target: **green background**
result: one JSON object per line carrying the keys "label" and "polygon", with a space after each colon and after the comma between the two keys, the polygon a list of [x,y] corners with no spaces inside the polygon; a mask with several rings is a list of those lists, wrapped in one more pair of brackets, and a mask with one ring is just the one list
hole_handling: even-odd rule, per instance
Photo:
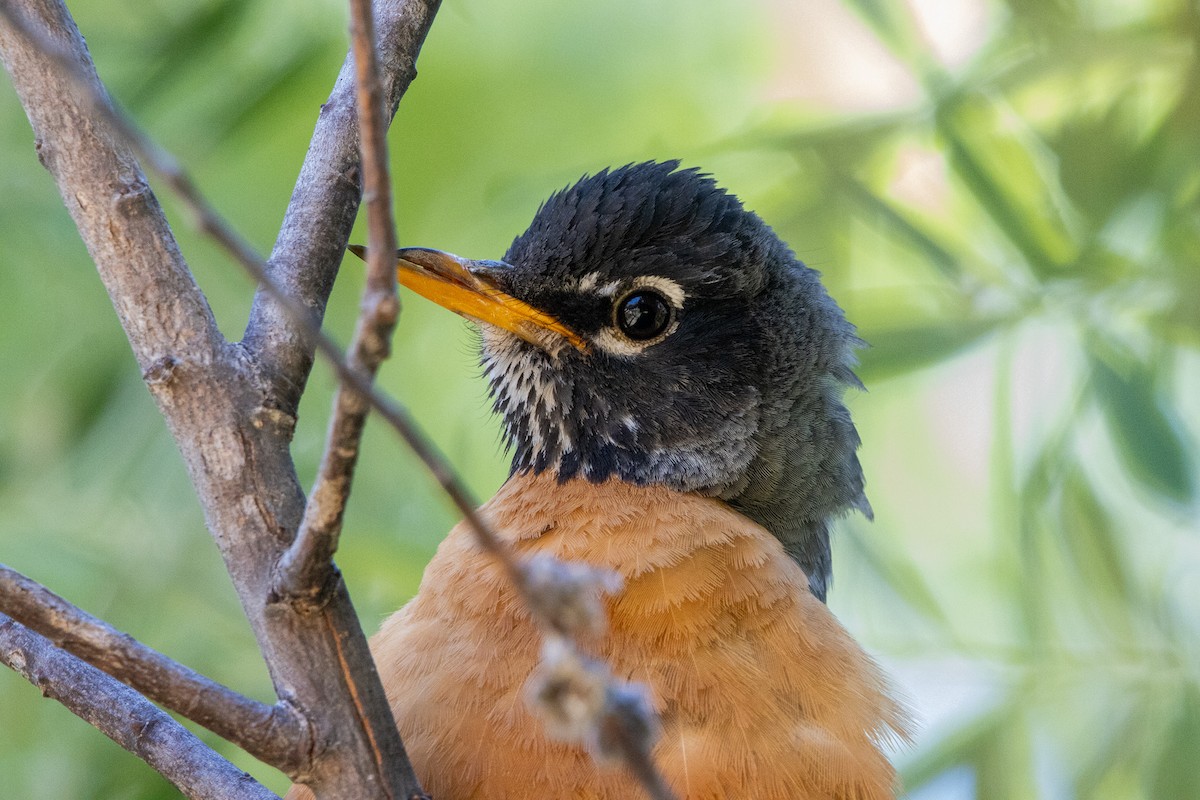
{"label": "green background", "polygon": [[[1196,453],[1200,421],[1200,16],[1194,3],[1144,0],[859,0],[464,3],[442,8],[390,137],[400,242],[498,258],[547,193],[603,166],[673,156],[708,170],[765,218],[824,279],[872,347],[861,355],[866,392],[851,395],[876,522],[848,518],[837,534],[832,608],[891,672],[922,721],[914,746],[897,754],[911,798],[1200,798],[1200,547]],[[0,559],[158,649],[250,695],[269,700],[270,686],[181,466],[82,245],[33,150],[30,129],[6,80],[0,84]],[[112,93],[160,143],[179,155],[213,201],[263,253],[271,246],[318,111],[347,48],[345,8],[332,0],[79,0],[70,4]],[[372,423],[339,557],[367,629],[407,599],[454,513],[386,428]],[[464,322],[409,296],[382,385],[406,404],[484,498],[507,471]],[[0,794],[9,799],[175,797],[167,782],[7,670],[0,670]],[[188,258],[228,337],[240,338],[253,287],[160,190]],[[306,486],[319,456],[333,383],[318,365],[303,405],[294,451]],[[326,329],[346,341],[363,275],[350,263],[334,291]],[[279,791],[287,782],[228,747],[222,749]]]}

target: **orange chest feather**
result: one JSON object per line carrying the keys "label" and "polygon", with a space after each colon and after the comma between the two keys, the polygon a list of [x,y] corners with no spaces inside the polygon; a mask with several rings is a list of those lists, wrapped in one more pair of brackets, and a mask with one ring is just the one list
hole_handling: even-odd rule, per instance
{"label": "orange chest feather", "polygon": [[[609,630],[587,647],[606,660],[616,676],[647,684],[663,725],[654,757],[678,795],[688,800],[734,797],[768,800],[870,800],[893,797],[894,774],[879,745],[904,729],[904,720],[873,663],[807,589],[805,576],[769,533],[717,501],[650,488],[576,482],[559,485],[552,478],[516,476],[482,509],[486,518],[522,554],[543,553],[611,569],[624,579],[624,589],[609,601]],[[372,642],[382,677],[418,774],[436,800],[558,798],[605,800],[639,796],[621,769],[598,767],[578,746],[549,741],[524,703],[524,685],[534,668],[540,648],[537,632],[500,572],[459,526],[449,535],[426,572],[418,597],[388,620]]]}

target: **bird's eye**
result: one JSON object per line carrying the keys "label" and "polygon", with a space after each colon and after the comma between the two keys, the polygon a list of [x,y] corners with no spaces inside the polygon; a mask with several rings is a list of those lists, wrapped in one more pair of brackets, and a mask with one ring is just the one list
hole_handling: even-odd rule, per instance
{"label": "bird's eye", "polygon": [[645,341],[660,336],[670,325],[672,317],[672,308],[667,299],[657,292],[645,289],[640,289],[623,296],[615,305],[615,322],[620,331],[628,338],[635,341]]}

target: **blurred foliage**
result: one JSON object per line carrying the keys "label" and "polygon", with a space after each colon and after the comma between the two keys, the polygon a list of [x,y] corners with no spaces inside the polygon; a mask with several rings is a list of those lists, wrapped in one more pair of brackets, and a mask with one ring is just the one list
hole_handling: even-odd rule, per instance
{"label": "blurred foliage", "polygon": [[[852,397],[877,521],[842,524],[831,605],[894,675],[924,724],[912,749],[898,754],[911,798],[1200,798],[1200,548],[1196,451],[1200,408],[1200,13],[1189,0],[985,1],[706,2],[606,3],[446,4],[435,26],[391,136],[401,241],[497,257],[550,190],[606,165],[673,156],[707,168],[768,220],[825,279],[869,343],[860,370],[872,393]],[[178,461],[79,240],[32,151],[29,129],[10,90],[0,88],[0,298],[0,508],[0,558],[188,665],[262,699],[270,686]],[[345,9],[332,0],[297,5],[277,0],[79,0],[71,4],[112,93],[191,169],[216,202],[264,252],[281,217],[315,117],[345,52]],[[408,454],[378,425],[369,437],[339,559],[368,628],[414,593],[423,564],[454,517]],[[452,317],[409,299],[383,385],[408,404],[482,497],[502,481],[506,466],[475,368],[472,335]],[[13,675],[0,671],[0,772],[9,798],[151,798],[176,796],[167,783]],[[251,287],[213,246],[180,224],[179,239],[228,336],[239,337]],[[318,458],[333,383],[319,366],[304,403],[294,450],[306,483]],[[344,338],[351,328],[362,276],[348,269],[332,297],[327,327]],[[846,74],[864,85],[871,102],[806,89]],[[224,746],[223,750],[279,790],[286,781]],[[957,32],[949,21],[966,7],[975,19]],[[836,59],[820,58],[822,38],[832,40]]]}

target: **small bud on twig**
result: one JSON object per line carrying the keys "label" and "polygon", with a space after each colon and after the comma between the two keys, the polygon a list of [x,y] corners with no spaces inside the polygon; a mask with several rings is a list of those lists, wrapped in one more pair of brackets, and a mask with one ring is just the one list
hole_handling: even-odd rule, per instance
{"label": "small bud on twig", "polygon": [[601,598],[620,590],[622,583],[620,576],[613,572],[578,562],[565,562],[550,556],[539,554],[526,559],[521,565],[529,601],[537,618],[557,634],[570,637],[599,634],[606,628],[606,617]]}
{"label": "small bud on twig", "polygon": [[542,719],[550,736],[565,741],[590,741],[605,704],[609,674],[602,663],[582,656],[568,639],[558,636],[547,636],[542,645],[542,660],[527,684],[528,700],[533,709]]}
{"label": "small bud on twig", "polygon": [[582,655],[568,639],[551,634],[543,642],[542,661],[528,683],[528,701],[542,719],[548,732],[558,740],[583,742],[598,760],[614,763],[628,762],[632,753],[647,759],[657,733],[656,715],[642,685],[623,682],[613,677],[604,663]]}

